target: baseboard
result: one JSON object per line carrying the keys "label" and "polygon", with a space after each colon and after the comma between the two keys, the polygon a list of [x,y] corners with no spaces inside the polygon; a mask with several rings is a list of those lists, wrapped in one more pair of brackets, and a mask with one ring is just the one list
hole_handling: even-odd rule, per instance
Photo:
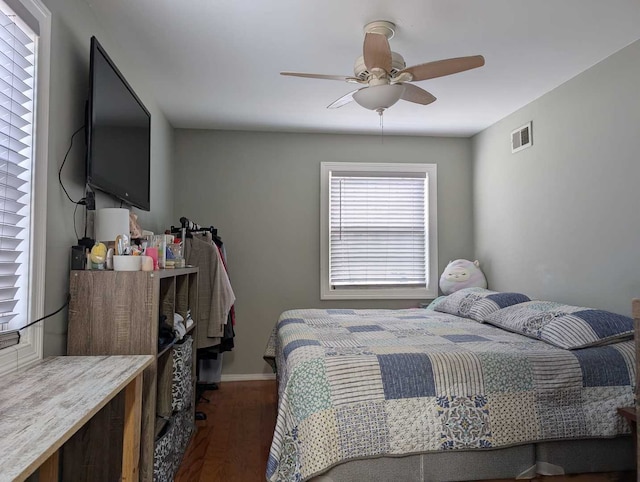
{"label": "baseboard", "polygon": [[274,373],[260,373],[256,374],[221,374],[221,382],[232,381],[248,381],[271,380],[275,380],[276,376]]}

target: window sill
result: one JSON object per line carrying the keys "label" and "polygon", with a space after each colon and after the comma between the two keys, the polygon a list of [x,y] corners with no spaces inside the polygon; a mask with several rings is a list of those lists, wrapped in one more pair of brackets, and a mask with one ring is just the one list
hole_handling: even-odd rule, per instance
{"label": "window sill", "polygon": [[421,288],[371,289],[331,289],[328,287],[323,287],[321,294],[321,300],[354,300],[363,299],[370,300],[377,299],[381,300],[386,299],[405,299],[412,300],[417,299],[421,300],[434,298],[438,295],[434,289]]}

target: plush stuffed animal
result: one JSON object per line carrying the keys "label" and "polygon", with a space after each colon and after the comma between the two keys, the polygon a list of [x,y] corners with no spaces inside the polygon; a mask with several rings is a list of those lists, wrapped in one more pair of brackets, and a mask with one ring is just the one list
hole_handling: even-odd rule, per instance
{"label": "plush stuffed animal", "polygon": [[473,262],[463,259],[457,259],[449,263],[442,274],[439,285],[443,294],[448,295],[463,288],[475,287],[486,288],[487,284],[485,276],[479,267],[479,263],[477,260]]}

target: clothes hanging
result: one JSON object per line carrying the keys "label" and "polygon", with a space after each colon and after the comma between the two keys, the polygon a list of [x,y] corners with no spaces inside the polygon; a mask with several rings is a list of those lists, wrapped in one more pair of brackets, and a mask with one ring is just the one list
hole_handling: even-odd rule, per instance
{"label": "clothes hanging", "polygon": [[[226,273],[228,274],[228,270],[226,260],[226,251],[221,241],[220,240],[220,244],[216,243],[217,248]],[[234,306],[231,306],[228,319],[234,327],[235,325],[235,311]],[[225,335],[223,335],[223,339],[227,337],[227,332],[225,329]],[[234,335],[232,333],[231,337],[232,339]]]}
{"label": "clothes hanging", "polygon": [[204,238],[194,236],[184,240],[185,246],[185,259],[187,264],[197,266],[199,270],[198,293],[199,297],[198,310],[198,333],[197,348],[205,348],[220,344],[231,309],[235,301],[235,296],[228,277],[218,248]]}

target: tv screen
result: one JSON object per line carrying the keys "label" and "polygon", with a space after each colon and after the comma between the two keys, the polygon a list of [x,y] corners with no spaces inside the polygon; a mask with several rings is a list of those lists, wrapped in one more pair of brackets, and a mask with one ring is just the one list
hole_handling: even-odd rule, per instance
{"label": "tv screen", "polygon": [[150,210],[150,114],[98,41],[92,36],[90,56],[90,87],[87,117],[87,183],[92,187],[107,193],[128,204],[146,211]]}

